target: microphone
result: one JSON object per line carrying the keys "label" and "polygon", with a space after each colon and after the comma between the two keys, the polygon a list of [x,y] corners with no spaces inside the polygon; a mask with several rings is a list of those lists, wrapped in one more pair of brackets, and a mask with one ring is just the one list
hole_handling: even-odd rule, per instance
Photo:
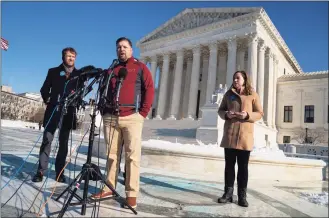
{"label": "microphone", "polygon": [[104,72],[103,69],[99,68],[95,68],[94,66],[90,65],[83,67],[82,68],[78,70],[77,74],[79,75],[72,77],[71,76],[71,80],[72,80],[83,77],[86,78],[91,78],[96,77],[103,73]]}
{"label": "microphone", "polygon": [[78,76],[82,77],[86,77],[91,78],[96,77],[103,73],[103,69],[99,68],[97,68],[95,69],[83,72]]}
{"label": "microphone", "polygon": [[116,103],[116,107],[118,113],[119,110],[119,96],[122,85],[123,80],[126,78],[128,72],[127,69],[122,67],[122,69],[121,67],[118,73],[119,81],[119,82],[117,90]]}
{"label": "microphone", "polygon": [[101,101],[105,102],[106,101],[104,100],[109,101],[107,98],[108,93],[108,89],[110,81],[113,75],[113,69],[119,64],[119,60],[117,59],[113,59],[112,63],[108,69],[106,70],[109,75],[108,74],[106,78],[105,76],[105,80],[106,81],[102,82],[102,87],[101,89],[105,87],[105,90],[102,95]]}
{"label": "microphone", "polygon": [[119,82],[123,83],[121,82],[124,80],[127,75],[127,73],[128,73],[126,68],[120,68],[119,73],[118,71]]}

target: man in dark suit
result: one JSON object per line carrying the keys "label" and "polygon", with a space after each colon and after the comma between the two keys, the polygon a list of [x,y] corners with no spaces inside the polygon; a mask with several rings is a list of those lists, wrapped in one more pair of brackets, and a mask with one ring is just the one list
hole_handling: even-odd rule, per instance
{"label": "man in dark suit", "polygon": [[64,170],[61,172],[64,167],[68,151],[68,140],[71,129],[76,129],[76,108],[72,105],[67,107],[67,111],[63,116],[62,121],[61,118],[63,106],[62,100],[71,93],[75,91],[77,87],[77,80],[69,80],[80,73],[75,67],[75,61],[77,53],[74,48],[67,47],[62,50],[62,58],[63,62],[57,67],[49,69],[47,76],[40,91],[44,102],[47,106],[44,116],[43,123],[44,130],[42,142],[39,153],[39,164],[37,172],[31,181],[36,182],[41,182],[43,179],[43,175],[48,168],[49,158],[51,150],[51,145],[57,128],[59,128],[59,148],[57,154],[55,163],[56,179],[60,182],[65,183]]}

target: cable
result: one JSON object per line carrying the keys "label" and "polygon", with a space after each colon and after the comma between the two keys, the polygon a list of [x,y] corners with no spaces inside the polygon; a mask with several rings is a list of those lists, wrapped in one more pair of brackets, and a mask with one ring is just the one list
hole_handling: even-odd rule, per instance
{"label": "cable", "polygon": [[[41,209],[39,211],[38,216],[40,212],[40,211],[46,204],[51,196],[52,196],[56,188],[57,183],[59,179],[67,165],[67,164],[71,162],[71,161],[67,161],[65,165],[61,170],[59,174],[60,175],[57,175],[55,186],[51,195],[48,199],[45,204],[41,206],[42,202],[40,203],[40,207]],[[62,111],[60,123],[60,128],[58,133],[59,135],[63,132],[61,132],[62,124],[64,119],[63,114],[64,108],[63,106]],[[72,152],[71,154],[72,150],[73,149],[71,149],[70,152],[69,160],[71,160]],[[73,127],[73,124],[74,118],[72,118],[71,127]],[[71,148],[72,148],[72,131],[71,132]],[[78,83],[75,88],[76,90],[78,86]],[[70,80],[65,84],[67,85]],[[49,175],[49,170],[48,173]],[[63,89],[65,90],[65,88]],[[65,91],[63,92],[65,93]]]}
{"label": "cable", "polygon": [[[41,133],[37,141],[27,156],[24,160],[22,164],[16,172],[9,180],[1,189],[2,190],[6,187],[13,178],[15,178],[15,177],[22,168],[28,158],[32,152],[36,145],[40,139],[41,137]],[[49,118],[48,122],[45,127],[44,130],[45,131],[48,126],[49,122],[50,123],[52,116],[53,118],[54,113],[56,110],[58,106],[57,104],[54,109],[52,113],[50,118]],[[70,80],[66,82],[64,88],[63,94],[61,100],[64,96],[64,95],[66,88],[67,84],[71,81]]]}
{"label": "cable", "polygon": [[[10,177],[9,181],[5,182],[7,183],[0,189],[2,190],[8,185],[10,181],[16,177],[16,176],[20,171],[28,158],[31,154],[33,150],[37,144],[43,134],[41,134],[38,139],[37,142],[36,142],[27,156],[24,160],[22,164],[13,176]],[[51,119],[54,114],[54,113],[57,108],[57,105],[54,109],[52,114],[45,128],[46,130],[46,128],[50,122]]]}
{"label": "cable", "polygon": [[[25,159],[23,163],[20,168],[16,171],[15,175],[10,178],[10,179],[5,185],[2,189],[6,187],[9,183],[16,175],[19,172],[29,156],[32,152],[34,148],[40,139],[41,138],[41,134],[39,137],[39,138],[28,155]],[[7,204],[18,191],[27,180],[29,176],[30,175],[27,175],[19,187],[13,194],[2,206],[3,207]],[[31,205],[28,211],[30,210],[38,196],[41,191],[42,187],[46,184],[47,184],[47,180],[49,176],[49,172],[48,171],[48,176],[43,184],[38,191],[37,195],[35,196],[34,200]],[[46,125],[45,126],[43,134],[46,130],[49,124],[52,119],[54,114],[58,107],[58,105],[56,105]],[[61,101],[64,97],[65,92],[67,84],[71,81],[67,81],[65,84],[63,93],[62,98],[58,101]],[[39,163],[39,159],[34,165],[29,173],[31,173],[36,165]],[[57,146],[56,145],[53,151],[53,156],[55,155],[57,148]],[[52,160],[50,169],[51,168],[53,164],[53,162]],[[22,216],[26,214],[28,212],[25,212],[25,213],[20,216]],[[61,114],[62,115],[63,113],[63,109]],[[46,185],[45,188],[46,190]]]}
{"label": "cable", "polygon": [[[61,117],[58,125],[59,129],[58,133],[57,131],[57,136],[55,148],[53,150],[53,157],[55,157],[55,155],[57,152],[57,147],[59,150],[59,139],[62,133],[61,131],[63,127],[64,113],[64,106],[61,111],[61,116],[59,117]],[[48,174],[45,180],[45,184],[46,184],[44,189],[44,193],[46,191],[48,179],[50,175],[50,170],[48,170]],[[51,169],[54,163],[54,160],[51,161],[50,169]],[[40,189],[38,194],[40,193],[42,188]],[[40,206],[41,208],[41,203],[43,202],[40,202]]]}
{"label": "cable", "polygon": [[[53,195],[55,191],[57,186],[58,180],[60,176],[66,167],[69,162],[68,160],[65,165],[60,172],[57,178],[56,179],[55,187],[53,189],[51,194],[48,198],[47,200],[42,206],[39,210],[38,214],[35,215],[40,216],[40,212],[42,212],[42,210],[51,198]],[[88,133],[89,130],[89,128],[83,137],[81,141],[80,145],[78,145],[76,146],[72,152],[73,153],[76,149],[79,146],[81,146],[82,143],[84,138],[87,133]],[[71,158],[71,156],[68,157]]]}
{"label": "cable", "polygon": [[[39,216],[41,214],[39,213],[43,211],[42,210],[46,204],[47,204],[49,200],[52,196],[53,195],[56,188],[57,183],[60,175],[61,175],[63,171],[66,167],[69,162],[67,162],[59,174],[57,179],[56,182],[55,186],[50,196],[51,197],[48,197],[47,201],[43,204],[39,211],[37,215]],[[72,155],[71,153],[70,157],[70,159]],[[84,138],[86,134],[85,134],[83,138]],[[89,130],[86,132],[87,133]],[[75,146],[75,148],[74,151],[76,148]],[[82,142],[81,143],[82,145]]]}
{"label": "cable", "polygon": [[[49,177],[49,172],[51,171],[48,171],[48,175],[43,183],[43,184],[38,190],[38,192],[35,197],[29,209],[24,213],[19,217],[21,217],[27,213],[28,212],[30,212],[30,210],[32,207],[37,198],[41,192],[43,186],[45,185],[45,190],[47,186],[47,182]],[[58,147],[58,136],[57,138],[56,145],[54,149],[53,150],[53,158],[55,155],[56,151]],[[23,181],[23,182],[19,188],[26,182],[28,176],[27,176],[25,181]],[[52,160],[51,164],[50,169],[52,168],[53,162]],[[62,115],[63,113],[63,109],[61,113]],[[38,159],[37,164],[39,161]]]}

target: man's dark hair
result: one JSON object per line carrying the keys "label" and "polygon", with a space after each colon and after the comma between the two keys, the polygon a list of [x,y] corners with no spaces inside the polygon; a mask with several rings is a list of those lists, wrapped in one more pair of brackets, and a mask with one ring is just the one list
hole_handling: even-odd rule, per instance
{"label": "man's dark hair", "polygon": [[62,51],[62,59],[64,62],[64,59],[66,52],[70,52],[75,54],[77,57],[77,53],[75,49],[71,47],[66,47],[68,48],[64,48]]}
{"label": "man's dark hair", "polygon": [[132,48],[132,44],[131,40],[125,37],[121,37],[116,40],[116,47],[118,44],[119,43],[122,41],[127,41]]}

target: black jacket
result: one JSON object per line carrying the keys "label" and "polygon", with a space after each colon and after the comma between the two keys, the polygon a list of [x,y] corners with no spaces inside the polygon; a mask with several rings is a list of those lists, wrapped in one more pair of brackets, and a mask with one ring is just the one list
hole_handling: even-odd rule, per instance
{"label": "black jacket", "polygon": [[[60,100],[62,100],[67,96],[74,91],[76,91],[79,85],[77,79],[69,81],[69,79],[79,74],[79,72],[74,68],[68,79],[66,78],[65,73],[65,69],[62,63],[57,67],[49,69],[47,76],[40,90],[42,98],[44,102],[47,106],[44,117],[43,123],[43,127],[46,127],[47,123],[51,117],[51,119],[47,127],[47,129],[56,129],[60,120],[62,109],[63,104],[60,103]],[[77,120],[76,113],[76,108],[73,106],[69,106],[67,109],[67,113],[64,117],[62,127],[72,129],[70,128],[76,129],[76,124]],[[56,106],[58,104],[58,110],[57,108],[53,114],[53,112]]]}

